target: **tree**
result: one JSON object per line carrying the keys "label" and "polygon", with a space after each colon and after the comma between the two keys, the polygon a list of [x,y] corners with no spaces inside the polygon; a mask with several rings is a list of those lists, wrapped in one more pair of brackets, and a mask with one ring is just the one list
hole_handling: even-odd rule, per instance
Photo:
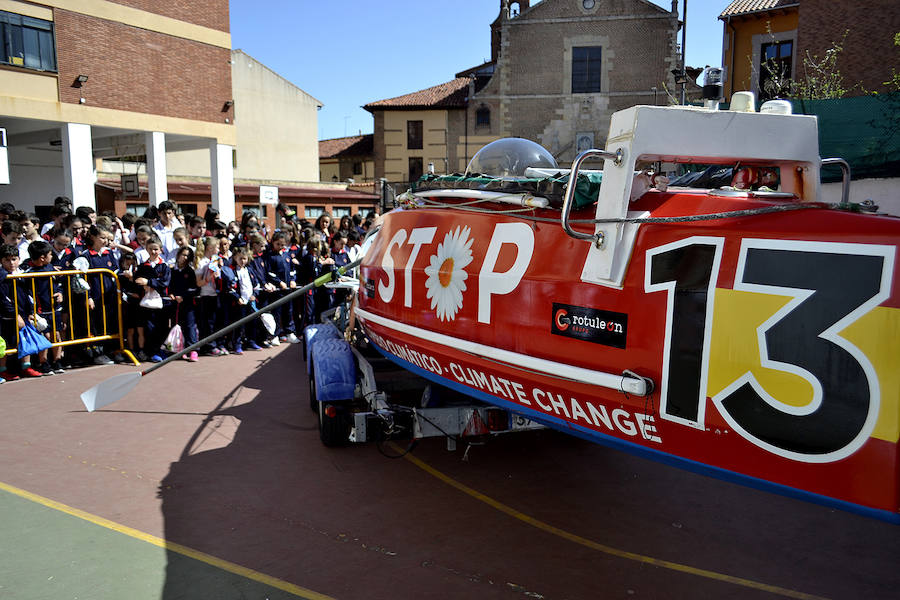
{"label": "tree", "polygon": [[[771,56],[760,62],[759,72],[754,74],[760,79],[760,99],[783,98],[812,99],[829,99],[844,97],[850,90],[844,86],[843,77],[837,64],[849,31],[845,31],[840,42],[833,42],[821,58],[806,51],[801,66],[802,77],[793,77],[790,61],[779,55],[775,50]],[[777,49],[779,45],[769,25],[766,26],[772,41],[767,46],[771,49]],[[751,72],[755,70],[751,63]]]}

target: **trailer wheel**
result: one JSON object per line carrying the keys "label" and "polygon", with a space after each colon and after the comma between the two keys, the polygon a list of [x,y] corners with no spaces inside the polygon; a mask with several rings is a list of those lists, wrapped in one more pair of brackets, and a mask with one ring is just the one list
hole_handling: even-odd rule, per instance
{"label": "trailer wheel", "polygon": [[351,430],[351,416],[348,410],[344,407],[336,403],[325,403],[319,402],[318,408],[320,439],[325,446],[332,447],[343,446],[349,444],[349,437]]}

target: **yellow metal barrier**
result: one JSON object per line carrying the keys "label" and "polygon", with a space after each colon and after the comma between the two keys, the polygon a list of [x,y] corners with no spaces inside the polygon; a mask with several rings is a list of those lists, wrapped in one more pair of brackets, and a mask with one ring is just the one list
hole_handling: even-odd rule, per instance
{"label": "yellow metal barrier", "polygon": [[[32,299],[31,315],[36,317],[47,312],[38,310],[37,279],[50,278],[50,308],[47,329],[41,333],[50,334],[51,347],[63,347],[112,340],[119,341],[119,349],[136,365],[140,364],[131,352],[124,347],[122,309],[122,290],[117,274],[110,269],[90,269],[84,272],[76,270],[22,273],[6,277],[12,284],[11,296],[14,304],[14,315],[16,331],[18,330],[19,302],[19,286],[26,285],[25,292],[29,292]],[[73,279],[78,277],[87,282],[90,275],[101,277],[108,276],[115,282],[116,318],[116,331],[111,333],[111,315],[107,314],[106,292],[101,282],[100,288],[101,295],[99,306],[90,309],[90,292],[86,291],[79,293],[73,292]],[[102,330],[96,333],[91,326],[91,312],[99,308],[101,312]],[[84,315],[84,320],[78,319],[79,325],[83,323],[87,336],[75,338],[75,311]],[[58,312],[64,312],[68,318],[68,334],[71,339],[63,339],[61,332]],[[17,354],[18,334],[15,339],[7,342],[6,355]],[[56,301],[56,287],[62,278],[64,282],[62,291],[63,303]],[[68,307],[68,311],[59,311],[58,307]]]}

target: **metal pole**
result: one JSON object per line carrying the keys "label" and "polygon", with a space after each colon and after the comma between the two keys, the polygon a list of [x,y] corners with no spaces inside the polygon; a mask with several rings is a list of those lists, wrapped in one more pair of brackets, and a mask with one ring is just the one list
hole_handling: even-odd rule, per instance
{"label": "metal pole", "polygon": [[685,81],[682,83],[681,98],[681,104],[686,105],[686,34],[687,12],[687,0],[683,0],[682,38],[682,47],[681,74]]}
{"label": "metal pole", "polygon": [[233,330],[246,324],[257,318],[263,313],[271,311],[276,308],[301,296],[311,290],[335,279],[361,264],[363,256],[354,261],[329,273],[325,274],[308,284],[294,290],[263,308],[257,310],[229,325],[213,333],[193,344],[142,371],[143,376],[193,351]]}

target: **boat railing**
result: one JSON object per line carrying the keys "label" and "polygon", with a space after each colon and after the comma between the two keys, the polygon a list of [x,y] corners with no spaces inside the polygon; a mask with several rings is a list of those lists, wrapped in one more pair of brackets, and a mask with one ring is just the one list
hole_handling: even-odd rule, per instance
{"label": "boat railing", "polygon": [[[561,214],[561,223],[564,230],[570,237],[592,241],[598,249],[603,247],[605,241],[603,232],[591,234],[575,231],[569,223],[570,212],[574,203],[575,185],[570,184],[566,187]],[[605,150],[591,149],[584,151],[578,155],[572,165],[569,180],[571,182],[577,181],[578,172],[583,162],[590,158],[601,158],[612,161],[614,165],[619,166],[624,159],[624,153],[621,148],[614,152],[610,152]]]}
{"label": "boat railing", "polygon": [[821,166],[838,165],[842,172],[842,196],[841,203],[845,204],[849,203],[850,193],[850,186],[851,174],[850,167],[847,161],[841,158],[828,158],[824,159],[821,159]]}

